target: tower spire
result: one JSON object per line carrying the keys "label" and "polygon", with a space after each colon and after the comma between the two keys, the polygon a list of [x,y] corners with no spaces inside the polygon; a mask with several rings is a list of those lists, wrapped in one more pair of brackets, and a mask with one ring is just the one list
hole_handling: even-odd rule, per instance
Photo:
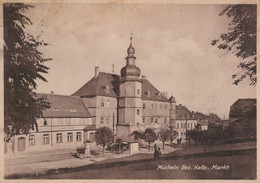
{"label": "tower spire", "polygon": [[132,39],[133,34],[131,29],[130,38],[130,44],[128,49],[127,50],[127,54],[128,52],[127,60],[128,58],[132,58],[136,59],[135,55],[134,57],[135,51],[135,50],[133,46],[132,41],[133,37]]}

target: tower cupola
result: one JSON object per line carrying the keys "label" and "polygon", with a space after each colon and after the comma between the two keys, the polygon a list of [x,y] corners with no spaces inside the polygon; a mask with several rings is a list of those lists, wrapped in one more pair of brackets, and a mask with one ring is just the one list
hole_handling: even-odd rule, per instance
{"label": "tower cupola", "polygon": [[135,54],[135,50],[132,43],[132,35],[130,38],[130,44],[127,50],[128,57],[127,55],[126,60],[126,66],[121,69],[121,76],[124,78],[129,77],[134,78],[132,77],[136,78],[139,78],[141,73],[141,71],[135,64],[135,60],[136,58],[134,54]]}

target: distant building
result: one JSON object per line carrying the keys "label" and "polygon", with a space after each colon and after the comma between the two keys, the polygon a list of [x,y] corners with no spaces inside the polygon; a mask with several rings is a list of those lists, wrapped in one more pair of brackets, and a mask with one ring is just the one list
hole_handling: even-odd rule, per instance
{"label": "distant building", "polygon": [[195,115],[195,118],[197,119],[197,123],[199,124],[200,131],[201,130],[203,131],[208,130],[209,121],[208,120],[208,116],[202,113],[198,112],[197,112],[193,114]]}
{"label": "distant building", "polygon": [[196,128],[197,123],[197,119],[195,118],[195,114],[191,112],[184,106],[180,104],[176,106],[176,127],[175,125],[176,130],[178,133],[178,138],[181,139],[179,138],[185,139],[186,137],[186,122],[187,124],[187,130],[191,130]]}
{"label": "distant building", "polygon": [[255,139],[256,137],[256,110],[257,106],[256,105],[256,99],[239,99],[230,107],[229,120],[229,130],[230,128],[232,134],[232,138],[237,139]]}
{"label": "distant building", "polygon": [[38,97],[45,97],[50,104],[51,104],[51,108],[43,112],[43,118],[39,118],[37,121],[37,128],[36,125],[29,135],[17,135],[12,138],[10,143],[5,142],[5,153],[12,152],[16,153],[17,152],[40,150],[52,148],[75,148],[82,145],[84,141],[88,140],[93,141],[94,139],[94,132],[96,127],[92,125],[92,118],[90,113],[83,103],[80,97],[70,96],[57,95],[53,94],[37,94]]}
{"label": "distant building", "polygon": [[221,125],[221,121],[222,121],[217,115],[213,113],[209,113],[208,118],[208,122],[212,125]]}

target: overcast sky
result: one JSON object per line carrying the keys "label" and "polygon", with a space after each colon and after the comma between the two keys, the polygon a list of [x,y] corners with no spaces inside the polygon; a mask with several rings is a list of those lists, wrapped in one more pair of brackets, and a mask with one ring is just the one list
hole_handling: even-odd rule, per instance
{"label": "overcast sky", "polygon": [[52,45],[42,49],[44,56],[54,58],[51,62],[47,64],[50,68],[49,74],[45,76],[49,83],[38,82],[38,92],[50,93],[52,91],[57,94],[71,95],[94,76],[94,66],[99,66],[102,72],[112,72],[112,64],[115,64],[115,73],[119,74],[121,69],[125,64],[126,51],[129,45],[130,32],[133,31],[133,44],[136,51],[136,64],[141,70],[141,75],[145,75],[150,82],[161,91],[167,91],[169,97],[172,93],[178,104],[186,105],[191,111],[199,111],[207,114],[212,111],[222,117],[228,117],[230,106],[239,98],[256,98],[256,87],[249,86],[249,81],[245,80],[238,86],[232,84],[232,74],[239,72],[237,66],[240,60],[233,55],[217,49],[210,44],[212,40],[217,38],[223,32],[227,31],[227,25],[229,20],[225,17],[218,16],[218,14],[225,5],[163,5],[155,4],[151,5],[123,4],[118,5],[114,4],[37,4],[35,8],[26,13],[30,17],[34,24],[26,29],[36,36],[42,34],[40,38]]}

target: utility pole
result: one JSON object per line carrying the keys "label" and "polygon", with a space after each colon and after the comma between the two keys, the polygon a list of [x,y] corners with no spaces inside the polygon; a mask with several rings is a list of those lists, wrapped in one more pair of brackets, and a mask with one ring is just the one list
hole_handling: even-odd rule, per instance
{"label": "utility pole", "polygon": [[185,135],[186,133],[186,139],[185,137],[186,143],[186,149],[187,147],[187,115],[185,115],[186,121],[186,131]]}
{"label": "utility pole", "polygon": [[115,139],[114,126],[114,112],[113,115],[113,151],[115,155]]}

